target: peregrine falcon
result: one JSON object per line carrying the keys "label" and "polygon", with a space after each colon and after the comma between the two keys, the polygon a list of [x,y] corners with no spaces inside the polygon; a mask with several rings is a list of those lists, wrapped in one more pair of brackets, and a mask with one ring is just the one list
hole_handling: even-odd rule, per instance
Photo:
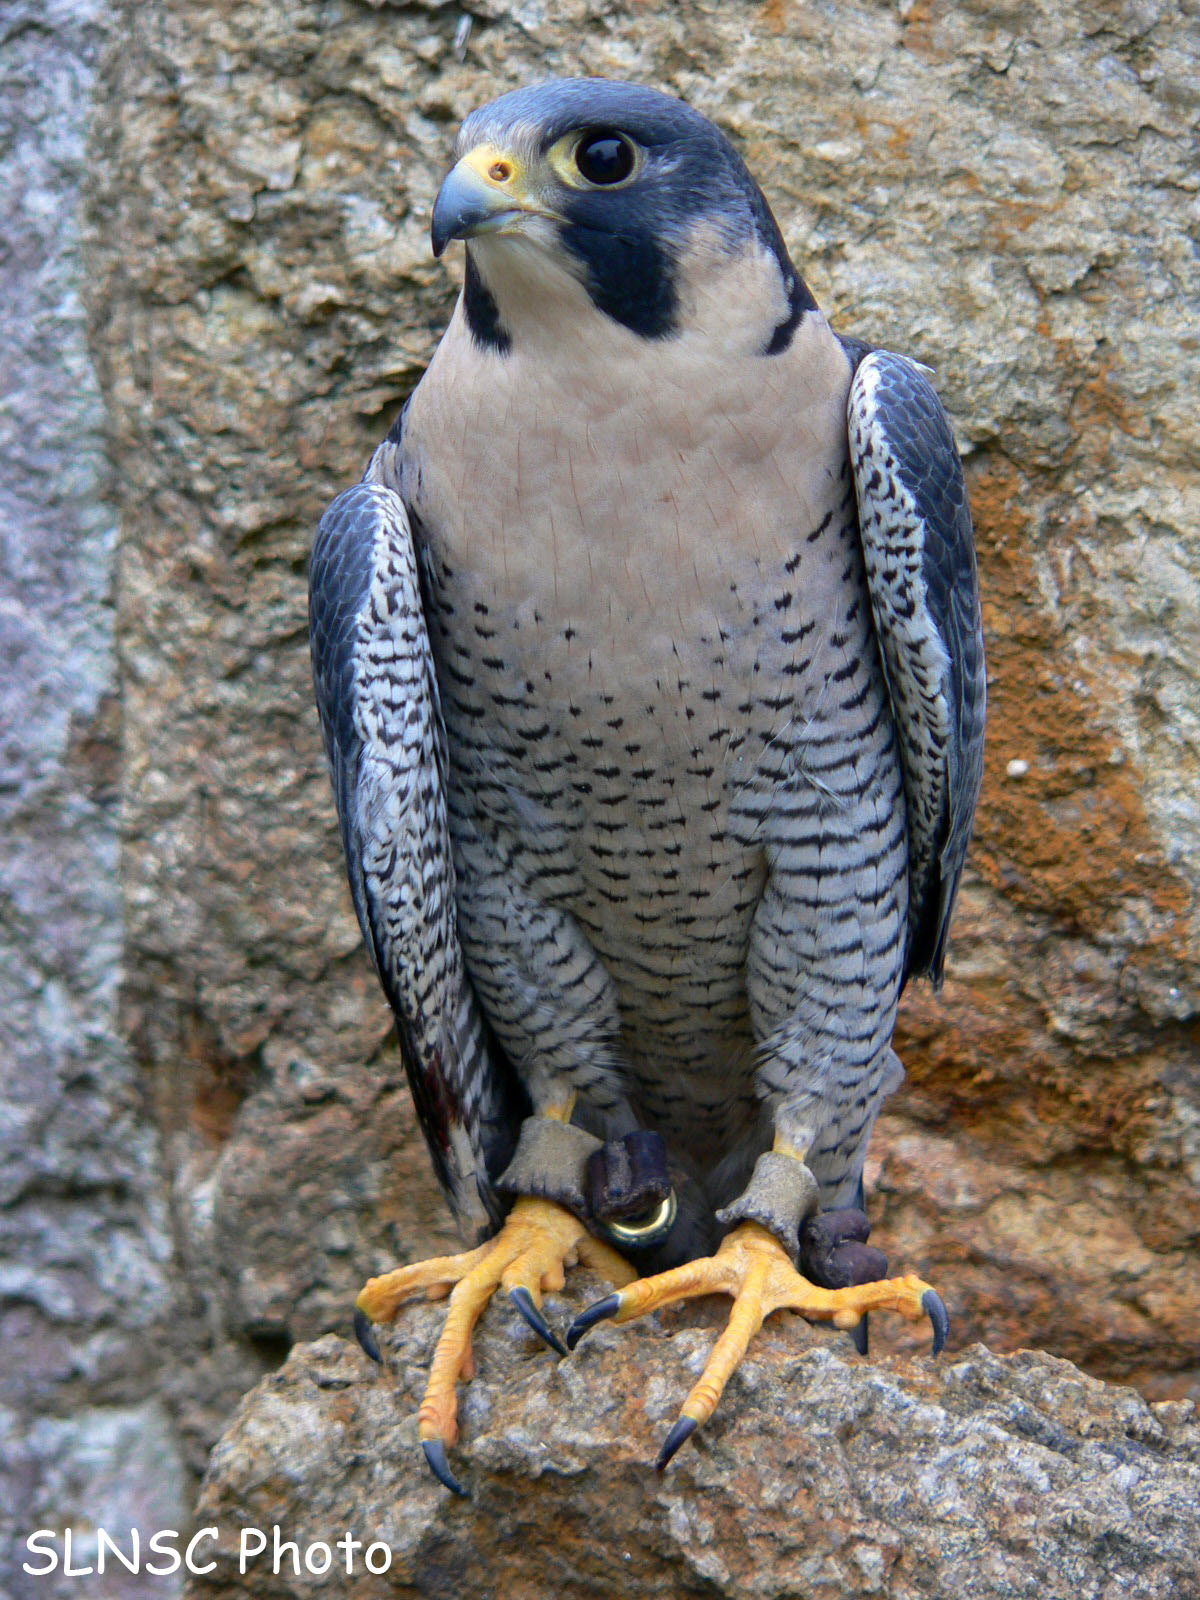
{"label": "peregrine falcon", "polygon": [[355,1329],[377,1359],[372,1327],[418,1291],[450,1300],[418,1422],[428,1463],[451,1489],[457,1379],[470,1376],[472,1327],[498,1286],[551,1346],[567,1353],[540,1306],[579,1261],[617,1286],[571,1324],[567,1346],[604,1316],[623,1322],[665,1303],[715,1291],[733,1296],[730,1321],[660,1453],[659,1467],[707,1417],[765,1315],[783,1306],[861,1333],[873,1308],[931,1320],[937,1350],[948,1326],[943,1302],[919,1277],[888,1278],[861,1211],[864,1152],[880,1104],[903,1077],[891,1045],[897,1002],[910,974],[941,980],[947,931],[981,779],[985,689],[980,612],[970,518],[953,433],[921,366],[833,332],[793,264],[768,205],[729,141],[694,109],[645,87],[585,78],[510,92],[467,117],[432,215],[433,254],[466,241],[464,286],[434,359],[359,483],[338,496],[320,521],[310,567],[310,627],[317,698],[356,914],[397,1023],[400,1049],[436,1172],[472,1249],[373,1278],[359,1297]]}

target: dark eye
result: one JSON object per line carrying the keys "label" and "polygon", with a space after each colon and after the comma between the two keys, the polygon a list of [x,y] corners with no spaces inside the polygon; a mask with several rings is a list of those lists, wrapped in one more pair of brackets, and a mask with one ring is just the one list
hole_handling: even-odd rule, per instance
{"label": "dark eye", "polygon": [[633,146],[624,136],[605,130],[584,134],[576,148],[574,160],[579,173],[589,183],[600,186],[616,184],[624,180],[633,170],[635,159]]}

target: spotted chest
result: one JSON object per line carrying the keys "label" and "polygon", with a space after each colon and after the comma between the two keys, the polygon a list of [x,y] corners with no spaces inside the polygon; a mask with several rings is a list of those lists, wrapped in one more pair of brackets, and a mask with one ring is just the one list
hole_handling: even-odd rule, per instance
{"label": "spotted chest", "polygon": [[603,363],[524,367],[519,352],[493,359],[453,325],[407,416],[398,473],[425,557],[427,598],[456,786],[492,826],[522,839],[543,893],[571,906],[607,955],[656,938],[721,944],[732,995],[764,864],[740,797],[776,782],[781,760],[833,709],[829,686],[875,670],[844,444],[848,365],[822,322],[783,357],[732,362],[717,391],[702,386],[685,347],[656,352],[654,382],[646,382],[644,343],[607,350]]}

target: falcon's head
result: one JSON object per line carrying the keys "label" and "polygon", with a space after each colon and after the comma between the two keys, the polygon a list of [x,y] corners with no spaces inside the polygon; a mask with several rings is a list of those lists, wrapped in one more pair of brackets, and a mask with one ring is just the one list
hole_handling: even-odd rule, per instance
{"label": "falcon's head", "polygon": [[432,217],[432,244],[436,256],[454,239],[469,240],[464,309],[476,339],[503,354],[525,326],[545,328],[563,309],[591,307],[644,340],[664,340],[733,316],[742,325],[752,319],[761,351],[785,349],[801,316],[816,306],[792,264],[767,203],[731,143],[712,123],[680,101],[643,87],[599,79],[554,80],[505,95],[467,117],[456,144],[457,162],[440,189]]}

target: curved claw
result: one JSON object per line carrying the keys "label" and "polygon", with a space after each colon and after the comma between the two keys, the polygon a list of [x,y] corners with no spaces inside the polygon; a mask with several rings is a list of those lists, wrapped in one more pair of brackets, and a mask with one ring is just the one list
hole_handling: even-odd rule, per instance
{"label": "curved claw", "polygon": [[467,1492],[454,1477],[449,1468],[444,1441],[438,1439],[422,1440],[422,1448],[431,1471],[441,1484],[456,1495],[464,1498],[468,1497]]}
{"label": "curved claw", "polygon": [[365,1354],[375,1363],[382,1364],[382,1357],[373,1332],[373,1322],[361,1308],[356,1307],[353,1316],[353,1327],[355,1336]]}
{"label": "curved claw", "polygon": [[929,1289],[922,1295],[921,1305],[930,1320],[933,1331],[932,1355],[937,1356],[944,1347],[949,1330],[949,1317],[944,1303],[935,1290]]}
{"label": "curved claw", "polygon": [[567,1348],[549,1326],[542,1314],[533,1301],[529,1290],[521,1285],[509,1290],[509,1297],[516,1310],[533,1331],[549,1346],[561,1356],[565,1356],[569,1353]]}
{"label": "curved claw", "polygon": [[566,1333],[566,1342],[569,1350],[574,1350],[581,1337],[598,1322],[614,1316],[619,1312],[621,1303],[619,1294],[611,1294],[588,1307],[574,1319]]}
{"label": "curved claw", "polygon": [[698,1421],[686,1415],[681,1415],[672,1427],[655,1461],[655,1470],[662,1472],[676,1453],[698,1427]]}

